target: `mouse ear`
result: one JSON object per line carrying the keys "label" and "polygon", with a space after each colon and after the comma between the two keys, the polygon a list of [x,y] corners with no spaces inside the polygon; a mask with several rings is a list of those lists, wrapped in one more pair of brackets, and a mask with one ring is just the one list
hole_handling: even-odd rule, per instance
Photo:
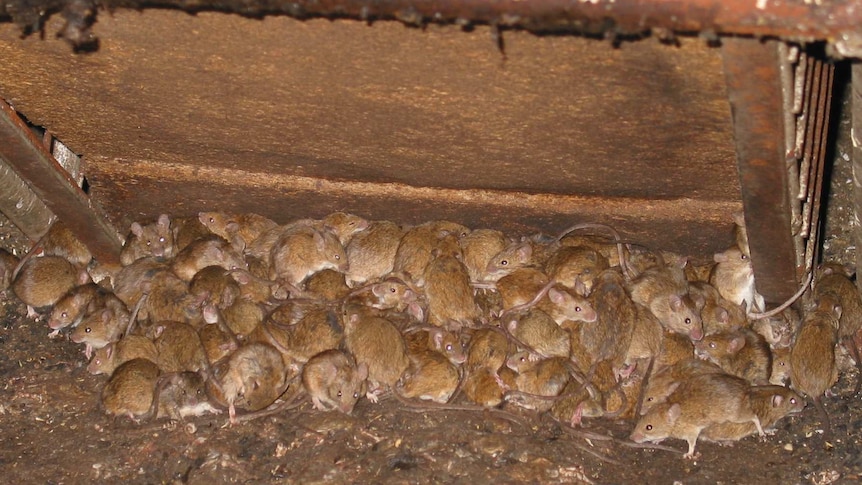
{"label": "mouse ear", "polygon": [[517,253],[521,261],[524,262],[528,261],[532,254],[532,247],[529,243],[525,243],[518,248]]}
{"label": "mouse ear", "polygon": [[325,240],[322,234],[318,231],[314,229],[312,236],[314,243],[319,251],[323,251],[325,247]]}
{"label": "mouse ear", "polygon": [[714,261],[714,262],[719,263],[727,262],[729,258],[728,257],[726,253],[722,252],[720,253],[715,253],[713,257]]}
{"label": "mouse ear", "polygon": [[681,413],[681,408],[680,404],[676,403],[669,407],[666,413],[666,415],[670,423],[675,423],[678,418],[680,417]]}
{"label": "mouse ear", "polygon": [[357,374],[361,381],[367,379],[368,375],[368,368],[365,362],[359,364],[357,368]]}
{"label": "mouse ear", "polygon": [[133,222],[130,227],[130,231],[137,237],[141,237],[143,230],[142,226],[137,222]]}
{"label": "mouse ear", "polygon": [[561,291],[557,290],[554,288],[550,288],[548,291],[548,296],[551,301],[558,305],[564,304],[565,298]]}
{"label": "mouse ear", "polygon": [[731,353],[736,353],[745,346],[746,342],[744,336],[737,336],[731,340],[729,344],[728,349]]}
{"label": "mouse ear", "polygon": [[161,214],[158,219],[157,223],[161,228],[166,229],[170,227],[170,220],[168,215],[166,214]]}
{"label": "mouse ear", "polygon": [[671,310],[677,311],[681,310],[684,306],[682,299],[679,295],[675,294],[671,294],[669,297],[669,302]]}
{"label": "mouse ear", "polygon": [[772,407],[775,408],[779,407],[783,402],[784,401],[784,397],[783,396],[779,394],[775,394],[772,398]]}

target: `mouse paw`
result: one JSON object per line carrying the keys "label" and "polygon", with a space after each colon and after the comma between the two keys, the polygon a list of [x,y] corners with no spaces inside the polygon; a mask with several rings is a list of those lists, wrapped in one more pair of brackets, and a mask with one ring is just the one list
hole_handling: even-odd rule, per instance
{"label": "mouse paw", "polygon": [[685,459],[690,460],[696,460],[700,459],[701,455],[700,452],[690,452],[683,455],[684,460]]}
{"label": "mouse paw", "polygon": [[366,393],[366,398],[370,401],[375,404],[379,402],[379,397],[376,391],[370,391]]}
{"label": "mouse paw", "polygon": [[59,337],[60,333],[60,329],[55,329],[46,336],[50,339],[54,339]]}

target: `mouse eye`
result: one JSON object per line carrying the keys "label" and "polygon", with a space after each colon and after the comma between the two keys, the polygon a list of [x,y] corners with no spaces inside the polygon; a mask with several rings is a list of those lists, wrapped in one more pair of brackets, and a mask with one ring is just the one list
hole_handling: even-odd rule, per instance
{"label": "mouse eye", "polygon": [[396,293],[397,291],[397,290],[394,286],[390,288],[390,292],[392,293]]}
{"label": "mouse eye", "polygon": [[92,329],[90,328],[92,327],[86,327],[85,329],[85,333],[90,333]]}
{"label": "mouse eye", "polygon": [[653,428],[654,427],[650,424],[649,424],[644,428],[648,431],[651,431]]}
{"label": "mouse eye", "polygon": [[62,312],[61,315],[62,318],[67,318],[68,316],[67,312]]}
{"label": "mouse eye", "polygon": [[588,268],[584,270],[582,274],[591,274],[591,269]]}
{"label": "mouse eye", "polygon": [[336,254],[335,256],[334,254],[334,259],[336,260],[340,260],[340,255]]}
{"label": "mouse eye", "polygon": [[146,246],[149,246],[147,247],[151,246],[151,241],[149,240],[146,241]]}
{"label": "mouse eye", "polygon": [[576,306],[575,309],[576,312],[581,312],[582,310],[583,309],[579,306]]}
{"label": "mouse eye", "polygon": [[749,257],[744,254],[741,254],[740,257],[742,260],[747,260],[748,258]]}
{"label": "mouse eye", "polygon": [[354,392],[353,397],[354,399],[358,399],[360,397],[358,392]]}
{"label": "mouse eye", "polygon": [[165,241],[165,237],[163,236],[159,238],[159,242],[164,243]]}
{"label": "mouse eye", "polygon": [[686,318],[684,321],[686,325],[690,325],[692,322],[691,318]]}
{"label": "mouse eye", "polygon": [[713,342],[712,341],[709,345],[709,347],[714,349],[715,347],[716,349],[716,344]]}
{"label": "mouse eye", "polygon": [[209,218],[209,223],[211,223],[211,224],[215,222],[215,219],[212,217]]}
{"label": "mouse eye", "polygon": [[507,266],[508,264],[508,260],[502,260],[500,263],[501,266]]}
{"label": "mouse eye", "polygon": [[342,397],[342,392],[340,389],[336,394],[338,398]]}
{"label": "mouse eye", "polygon": [[795,398],[791,398],[790,401],[791,404],[796,404],[797,400]]}

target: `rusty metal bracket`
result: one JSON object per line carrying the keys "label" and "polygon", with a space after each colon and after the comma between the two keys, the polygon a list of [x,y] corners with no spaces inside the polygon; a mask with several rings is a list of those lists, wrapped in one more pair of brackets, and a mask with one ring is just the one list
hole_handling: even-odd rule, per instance
{"label": "rusty metal bracket", "polygon": [[89,198],[44,147],[41,141],[33,135],[11,106],[0,99],[0,157],[27,183],[45,204],[57,217],[65,222],[69,228],[88,248],[97,260],[104,262],[118,262],[121,245],[121,239],[117,232],[107,219],[94,207]]}
{"label": "rusty metal bracket", "polygon": [[784,105],[781,82],[779,41],[762,42],[751,39],[734,38],[722,40],[722,53],[728,93],[732,114],[734,135],[747,231],[758,292],[770,303],[780,303],[796,292],[799,282],[796,264],[796,249],[792,235],[790,191],[786,166]]}

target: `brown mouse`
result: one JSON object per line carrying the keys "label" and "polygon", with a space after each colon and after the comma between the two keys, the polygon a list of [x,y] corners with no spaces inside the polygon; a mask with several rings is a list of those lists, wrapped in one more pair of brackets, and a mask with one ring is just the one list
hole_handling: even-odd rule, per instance
{"label": "brown mouse", "polygon": [[506,391],[515,388],[515,380],[517,375],[514,371],[504,366],[497,371],[487,368],[478,368],[472,371],[466,373],[462,387],[465,397],[472,402],[486,408],[495,408],[502,405]]}
{"label": "brown mouse", "polygon": [[288,371],[279,352],[269,344],[258,342],[243,344],[227,358],[213,366],[213,377],[207,380],[207,393],[213,401],[229,409],[230,423],[236,424],[236,408],[257,411],[268,406],[284,393],[290,383]]}
{"label": "brown mouse", "polygon": [[508,310],[525,305],[533,301],[537,296],[550,282],[550,278],[542,271],[536,268],[528,267],[513,270],[508,274],[498,279],[494,286],[501,296],[503,311]]}
{"label": "brown mouse", "polygon": [[646,414],[652,407],[665,401],[670,394],[684,381],[694,376],[706,374],[724,374],[723,370],[714,363],[689,356],[688,358],[658,370],[649,378],[648,384],[644,390],[640,415]]}
{"label": "brown mouse", "polygon": [[[131,264],[122,268],[115,279],[113,287],[115,295],[129,308],[134,308],[142,298],[145,292],[145,288],[156,274],[169,270],[167,264],[152,257],[137,259]],[[147,318],[146,308],[142,308],[138,315],[138,320],[143,320]]]}
{"label": "brown mouse", "polygon": [[795,343],[791,349],[790,359],[792,376],[792,387],[812,399],[823,419],[825,428],[830,428],[829,419],[821,400],[823,395],[838,381],[838,370],[836,362],[835,347],[838,342],[838,331],[842,309],[839,298],[831,292],[820,296],[816,308],[806,314]]}
{"label": "brown mouse", "polygon": [[483,327],[472,331],[465,363],[465,368],[469,372],[482,368],[486,368],[495,372],[505,365],[510,349],[510,343],[505,334],[501,329],[487,327]]}
{"label": "brown mouse", "polygon": [[135,421],[150,415],[157,382],[160,373],[159,367],[149,359],[137,358],[125,362],[116,369],[105,385],[101,393],[101,406],[106,413],[113,416],[127,416]]}
{"label": "brown mouse", "polygon": [[199,221],[213,233],[222,237],[238,248],[245,248],[262,234],[267,231],[277,227],[276,223],[270,219],[253,213],[231,214],[219,212],[199,212],[198,217]]}
{"label": "brown mouse", "polygon": [[271,279],[283,281],[290,285],[297,286],[313,273],[326,269],[334,269],[342,273],[348,271],[349,267],[348,260],[344,248],[335,234],[328,230],[319,230],[306,226],[301,226],[294,230],[284,232],[276,241],[271,250]]}
{"label": "brown mouse", "polygon": [[209,362],[197,331],[194,327],[186,323],[171,321],[162,321],[154,324],[153,330],[153,341],[158,353],[158,365],[163,372],[206,371],[209,367]]}
{"label": "brown mouse", "polygon": [[719,292],[724,298],[737,305],[745,304],[748,311],[761,311],[765,309],[763,297],[756,292],[753,269],[749,256],[745,254],[737,247],[732,247],[723,252],[717,253],[713,256],[716,263],[709,281]]}
{"label": "brown mouse", "polygon": [[501,231],[490,229],[476,229],[460,240],[463,258],[463,262],[467,268],[470,280],[476,282],[485,281],[488,265],[493,257],[501,252],[507,246],[507,241],[504,235]]}
{"label": "brown mouse", "polygon": [[343,247],[346,247],[355,235],[364,231],[369,227],[369,221],[357,215],[343,212],[334,212],[325,216],[321,221],[322,225],[336,236]]}
{"label": "brown mouse", "polygon": [[428,322],[434,326],[459,328],[476,326],[481,315],[480,309],[473,296],[473,291],[470,285],[469,276],[465,267],[456,257],[448,255],[438,255],[431,260],[425,269],[423,277],[425,284],[425,297],[427,304]]}
{"label": "brown mouse", "polygon": [[625,364],[629,366],[638,365],[639,361],[646,365],[646,359],[653,360],[657,360],[663,349],[663,342],[664,332],[657,318],[645,307],[635,304],[637,313],[632,332],[631,340],[625,358]]}
{"label": "brown mouse", "polygon": [[264,320],[266,312],[263,306],[253,301],[239,299],[230,306],[221,312],[224,322],[236,338],[243,339],[254,331]]}
{"label": "brown mouse", "polygon": [[386,386],[392,388],[410,364],[406,351],[404,340],[397,328],[389,320],[371,315],[361,309],[348,304],[344,310],[343,324],[345,345],[346,349],[354,355],[359,365],[365,364],[368,369],[369,390],[367,397],[373,402],[377,402],[379,395],[384,391]]}
{"label": "brown mouse", "polygon": [[170,217],[166,214],[161,214],[156,221],[145,225],[135,222],[131,224],[129,233],[120,255],[121,264],[126,267],[138,259],[149,257],[168,259],[175,255],[175,247],[170,224]]}
{"label": "brown mouse", "polygon": [[417,398],[421,400],[428,400],[439,403],[448,403],[460,382],[460,375],[458,369],[444,354],[429,350],[421,350],[409,354],[410,364],[400,378],[393,391],[403,397],[410,399]]}
{"label": "brown mouse", "polygon": [[93,349],[98,349],[118,340],[127,332],[131,315],[123,303],[118,300],[109,299],[105,307],[85,317],[82,321],[73,331],[71,335],[71,340],[76,343],[86,344],[85,354],[88,359],[91,357]]}
{"label": "brown mouse", "polygon": [[180,421],[189,416],[195,417],[207,414],[220,414],[221,410],[214,407],[208,400],[205,381],[202,375],[198,372],[185,371],[183,372],[162,374],[158,380],[153,405],[155,409],[151,411],[151,415],[156,419],[167,417],[171,420]]}
{"label": "brown mouse", "polygon": [[485,281],[496,281],[518,269],[528,267],[540,268],[544,263],[544,255],[545,249],[538,244],[528,240],[511,243],[498,253],[491,258],[485,270]]}
{"label": "brown mouse", "polygon": [[349,269],[346,274],[346,281],[350,287],[355,288],[365,283],[384,277],[393,271],[395,262],[395,256],[401,239],[405,232],[401,226],[389,221],[372,221],[367,229],[356,234],[350,241],[345,248],[349,264]]}
{"label": "brown mouse", "polygon": [[88,283],[73,288],[54,304],[48,320],[49,328],[55,331],[51,335],[56,335],[60,329],[77,326],[85,316],[104,306],[107,296],[109,292],[94,283]]}
{"label": "brown mouse", "polygon": [[610,267],[607,258],[594,249],[580,246],[561,246],[545,264],[545,270],[549,277],[561,285],[577,291],[583,296],[588,296],[592,290],[595,281],[599,274]]}
{"label": "brown mouse", "polygon": [[686,335],[694,341],[700,340],[704,334],[698,301],[689,294],[688,283],[681,267],[676,265],[663,265],[647,269],[635,278],[629,285],[630,294],[633,301],[646,307],[656,316],[664,328],[670,331]]}
{"label": "brown mouse", "polygon": [[792,370],[790,362],[790,347],[772,348],[772,367],[769,380],[769,383],[773,385],[787,386],[792,380]]}
{"label": "brown mouse", "polygon": [[856,337],[862,329],[862,298],[855,284],[845,272],[845,268],[837,263],[822,263],[819,268],[818,275],[814,288],[814,298],[818,299],[829,292],[837,296],[842,310],[839,321],[838,336],[839,340],[848,350],[860,371],[854,390],[854,394],[858,393],[862,384],[862,348],[859,341]]}
{"label": "brown mouse", "polygon": [[220,266],[212,265],[204,268],[197,272],[189,283],[188,288],[189,293],[194,296],[204,305],[210,303],[214,304],[218,308],[223,310],[233,304],[239,297],[241,293],[240,285],[233,277],[229,271]]}
{"label": "brown mouse", "polygon": [[76,285],[83,284],[88,281],[88,276],[85,271],[80,270],[63,258],[58,256],[44,256],[30,259],[24,262],[11,285],[12,289],[17,297],[28,306],[28,317],[35,317],[37,310],[44,311],[56,303]]}
{"label": "brown mouse", "polygon": [[745,222],[744,214],[742,211],[733,213],[734,225],[734,237],[737,246],[742,252],[744,254],[750,257],[750,250]]}
{"label": "brown mouse", "polygon": [[630,437],[635,443],[658,442],[666,438],[685,439],[688,443],[688,450],[684,458],[694,458],[695,446],[702,430],[708,426],[723,423],[753,423],[760,436],[764,434],[759,418],[752,408],[749,395],[750,385],[743,379],[724,374],[702,374],[690,378],[681,383],[666,401],[653,407],[641,417]]}
{"label": "brown mouse", "polygon": [[14,270],[19,266],[20,259],[7,251],[6,249],[0,248],[0,293],[1,293],[8,289],[11,283]]}
{"label": "brown mouse", "polygon": [[285,362],[295,362],[302,363],[306,362],[313,356],[326,350],[339,348],[344,332],[337,314],[329,308],[310,311],[295,324],[290,326],[284,326],[275,322],[272,316],[249,335],[248,340],[266,342],[276,347],[285,356]]}
{"label": "brown mouse", "polygon": [[50,227],[46,233],[30,250],[23,260],[39,256],[57,256],[65,259],[77,267],[82,269],[87,267],[93,257],[88,249],[72,232],[62,220],[56,220]]}
{"label": "brown mouse", "polygon": [[150,321],[154,323],[164,321],[172,321],[189,323],[197,328],[203,324],[202,307],[205,295],[194,296],[189,292],[187,283],[169,271],[163,271],[154,275],[150,281],[144,283],[144,289],[147,293],[143,306]]}
{"label": "brown mouse", "polygon": [[550,397],[559,396],[570,379],[570,372],[567,358],[558,357],[544,358],[528,351],[521,351],[512,355],[507,361],[507,367],[517,372],[514,389],[519,392],[505,394],[505,400],[520,407],[541,412],[549,410],[554,404],[554,399],[545,399],[535,396]]}
{"label": "brown mouse", "polygon": [[438,352],[448,359],[453,365],[461,365],[466,361],[467,357],[462,344],[459,334],[442,328],[434,327],[414,327],[416,328],[406,330],[403,335],[405,341],[406,349],[409,355],[420,353],[426,351]]}
{"label": "brown mouse", "polygon": [[407,276],[414,284],[420,281],[427,265],[431,262],[433,250],[437,247],[441,239],[451,235],[458,239],[465,237],[470,233],[469,229],[459,224],[447,221],[430,221],[408,229],[402,237],[397,248],[393,268],[393,272]]}
{"label": "brown mouse", "polygon": [[224,330],[218,325],[207,324],[197,331],[207,359],[211,365],[226,357],[239,347],[239,341],[236,336],[229,333]]}
{"label": "brown mouse", "polygon": [[339,300],[347,296],[351,291],[346,282],[345,274],[333,269],[325,269],[309,276],[305,283],[305,289],[307,293],[310,293],[312,298],[320,298],[324,300],[331,301]]}
{"label": "brown mouse", "polygon": [[200,270],[213,265],[219,266],[227,270],[246,269],[246,264],[242,255],[229,243],[219,236],[212,234],[194,241],[176,255],[171,265],[173,272],[183,280],[189,282]]}
{"label": "brown mouse", "polygon": [[729,332],[722,332],[706,336],[700,341],[695,344],[695,355],[702,359],[711,361],[728,373],[747,380],[754,385],[765,385],[769,383],[772,366],[772,355],[768,345],[761,335],[747,328],[742,328]]}
{"label": "brown mouse", "polygon": [[367,367],[361,364],[357,365],[353,356],[346,352],[336,349],[330,349],[315,355],[309,359],[302,369],[302,383],[313,404],[314,408],[323,411],[335,410],[350,415],[356,403],[366,392]]}
{"label": "brown mouse", "polygon": [[546,313],[539,309],[535,308],[523,314],[506,317],[504,324],[507,331],[520,343],[527,346],[527,348],[545,357],[563,357],[568,358],[571,352],[570,339],[568,332],[564,330]]}
{"label": "brown mouse", "polygon": [[724,331],[731,331],[748,325],[745,311],[742,306],[733,303],[723,297],[715,287],[705,281],[696,281],[689,284],[690,294],[705,302],[700,312],[705,335],[707,335]]}
{"label": "brown mouse", "polygon": [[95,351],[87,369],[93,375],[103,374],[111,375],[117,367],[130,360],[137,358],[143,358],[158,364],[158,352],[153,341],[142,335],[126,335],[116,342],[111,342],[105,346]]}
{"label": "brown mouse", "polygon": [[770,317],[756,320],[752,322],[751,328],[763,336],[772,348],[788,348],[792,346],[794,342],[802,321],[799,312],[792,308],[787,308],[778,314]]}
{"label": "brown mouse", "polygon": [[612,366],[614,372],[619,372],[623,365],[631,342],[635,323],[638,317],[638,310],[636,305],[626,293],[624,276],[617,269],[608,269],[596,275],[594,288],[590,297],[591,303],[598,317],[595,323],[581,325],[579,329],[579,341],[591,360],[590,365],[603,360],[608,360]]}
{"label": "brown mouse", "polygon": [[[195,241],[213,234],[197,217],[175,217],[171,219],[170,224],[175,246],[174,254],[177,254],[184,249],[190,244]],[[236,248],[242,250],[242,246]]]}
{"label": "brown mouse", "polygon": [[[786,387],[773,385],[753,386],[749,391],[749,399],[753,410],[758,417],[764,430],[772,429],[777,421],[789,415],[801,413],[806,404],[804,398]],[[700,439],[719,442],[736,441],[756,433],[757,429],[753,423],[722,423],[708,426],[701,432]]]}

